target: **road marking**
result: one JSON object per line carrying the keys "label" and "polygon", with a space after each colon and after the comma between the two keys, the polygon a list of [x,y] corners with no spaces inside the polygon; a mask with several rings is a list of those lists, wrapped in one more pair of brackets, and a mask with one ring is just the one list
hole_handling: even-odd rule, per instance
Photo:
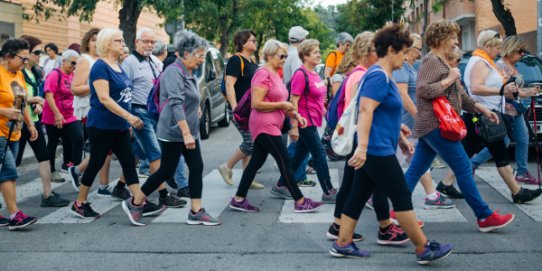
{"label": "road marking", "polygon": [[[508,187],[498,172],[494,167],[481,167],[477,169],[475,174],[491,186],[505,198],[509,201],[513,203],[510,191]],[[538,222],[542,222],[542,197],[538,197],[538,198],[528,203],[524,204],[515,204],[513,205],[522,211],[529,217]],[[522,184],[521,186],[525,188],[533,189],[537,189],[539,187],[536,185],[528,185]]]}
{"label": "road marking", "polygon": [[[36,178],[31,181],[26,183],[23,185],[16,185],[16,192],[17,196],[16,201],[18,203],[22,202],[30,198],[43,194],[43,189],[42,182],[41,178]],[[64,184],[68,183],[68,177],[64,176],[67,181],[62,183],[58,183],[52,182],[51,185],[52,190],[53,190]],[[0,192],[0,202],[4,203],[4,198]]]}
{"label": "road marking", "polygon": [[[466,218],[461,213],[457,208],[447,209],[425,210],[424,205],[425,193],[421,185],[417,185],[412,195],[414,209],[419,219],[425,222],[467,222]],[[331,223],[334,217],[335,204],[327,204],[322,207],[315,213],[293,213],[293,200],[286,200],[283,206],[281,213],[278,220],[283,223]],[[322,193],[320,186],[310,188],[306,187],[300,188],[305,196],[310,198],[320,200]],[[338,169],[330,169],[330,175],[334,186],[338,189],[338,182],[339,174]],[[316,175],[307,175],[310,179],[318,183]],[[367,211],[368,209],[363,210]]]}
{"label": "road marking", "polygon": [[[231,199],[235,194],[237,190],[237,186],[228,186],[223,180],[219,172],[215,169],[203,178],[202,205],[211,216],[218,218],[227,206],[228,206]],[[190,200],[187,200],[188,204],[183,208],[169,208],[158,217],[153,220],[152,223],[185,223],[187,219],[190,208]],[[233,180],[240,180],[242,175],[242,169],[233,169]]]}

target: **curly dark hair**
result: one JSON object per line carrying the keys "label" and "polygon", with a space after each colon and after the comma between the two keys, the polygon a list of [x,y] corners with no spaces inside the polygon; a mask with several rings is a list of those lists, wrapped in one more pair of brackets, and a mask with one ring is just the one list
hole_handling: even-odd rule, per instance
{"label": "curly dark hair", "polygon": [[93,36],[97,36],[100,30],[99,28],[91,28],[90,30],[85,33],[82,39],[80,49],[81,53],[87,53],[90,51],[89,44],[89,43]]}
{"label": "curly dark hair", "polygon": [[413,42],[408,31],[402,24],[392,23],[387,24],[375,34],[374,40],[374,44],[378,58],[384,58],[388,53],[388,49],[391,45],[392,49],[397,52],[401,51],[405,47],[411,47]]}
{"label": "curly dark hair", "polygon": [[29,44],[26,40],[22,39],[18,39],[12,38],[13,39],[8,39],[3,45],[0,51],[0,57],[13,57],[17,55],[21,50],[29,50],[30,48]]}
{"label": "curly dark hair", "polygon": [[237,32],[234,37],[234,43],[235,51],[237,52],[241,52],[243,49],[243,45],[247,42],[251,35],[255,37],[256,37],[256,33],[252,30],[243,30],[238,32]]}
{"label": "curly dark hair", "polygon": [[42,40],[36,37],[28,35],[22,35],[21,34],[20,39],[23,39],[27,41],[30,47],[29,50],[32,51],[33,51],[35,47],[41,44],[42,44]]}
{"label": "curly dark hair", "polygon": [[425,42],[429,47],[434,48],[439,47],[442,42],[447,39],[454,37],[454,35],[459,35],[460,31],[459,24],[443,19],[437,21],[430,23],[426,30],[425,37]]}

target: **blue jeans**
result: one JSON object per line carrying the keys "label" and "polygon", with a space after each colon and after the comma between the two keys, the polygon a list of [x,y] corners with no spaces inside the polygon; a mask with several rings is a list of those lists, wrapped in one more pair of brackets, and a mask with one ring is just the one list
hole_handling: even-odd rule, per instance
{"label": "blue jeans", "polygon": [[478,219],[482,219],[486,218],[492,214],[492,212],[482,198],[473,179],[471,163],[460,141],[452,141],[441,138],[439,129],[436,129],[420,138],[417,146],[410,166],[405,175],[409,190],[413,191],[420,178],[430,167],[432,162],[437,154],[447,163],[454,172],[457,177],[457,183],[466,200]]}
{"label": "blue jeans", "polygon": [[144,125],[142,129],[133,129],[133,133],[136,139],[137,140],[133,143],[138,145],[138,147],[134,146],[135,155],[142,160],[145,159],[151,162],[161,159],[161,151],[155,131],[156,121],[148,116],[148,111],[144,108],[139,107],[135,106],[132,106],[131,113],[135,116],[141,119]]}
{"label": "blue jeans", "polygon": [[184,188],[188,186],[188,178],[186,177],[185,170],[185,161],[184,156],[181,155],[179,162],[177,166],[175,174],[175,178],[177,185],[177,186],[179,189]]}
{"label": "blue jeans", "polygon": [[8,149],[5,155],[4,161],[0,161],[0,176],[0,183],[4,181],[12,181],[17,180],[18,176],[16,168],[16,163],[15,159],[17,155],[19,147],[19,141],[10,141],[8,144],[6,138],[7,137],[0,137],[0,159],[4,155],[4,151],[7,143],[8,145]]}
{"label": "blue jeans", "polygon": [[[312,156],[315,170],[320,184],[324,193],[328,195],[329,190],[333,188],[330,178],[329,170],[327,162],[327,157],[322,143],[316,127],[314,125],[309,127],[299,129],[299,138],[295,147],[294,154],[292,157],[292,168],[296,172],[300,169],[305,170],[305,166],[301,167],[304,160],[307,159],[309,152]],[[279,186],[286,186],[286,183],[282,175],[279,181]]]}
{"label": "blue jeans", "polygon": [[[300,182],[305,180],[307,179],[306,170],[305,171],[310,155],[307,155],[300,166],[294,173],[294,175],[296,182]],[[288,145],[287,149],[289,157],[291,158],[294,156],[297,143],[297,142],[293,141]],[[283,179],[282,181],[282,175],[279,180],[279,184],[285,183]]]}

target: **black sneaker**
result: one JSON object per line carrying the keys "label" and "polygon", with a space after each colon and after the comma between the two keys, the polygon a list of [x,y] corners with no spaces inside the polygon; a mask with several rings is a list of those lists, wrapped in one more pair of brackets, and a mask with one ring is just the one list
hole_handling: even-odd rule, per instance
{"label": "black sneaker", "polygon": [[81,185],[80,180],[80,175],[78,175],[75,171],[76,168],[73,166],[71,167],[69,167],[68,170],[71,181],[72,186],[78,193],[79,191],[79,186]]}
{"label": "black sneaker", "polygon": [[74,202],[71,207],[71,212],[75,215],[81,218],[99,218],[100,214],[96,212],[91,208],[90,203],[86,202],[82,203],[79,207],[76,202]]}
{"label": "black sneaker", "polygon": [[460,192],[452,185],[449,186],[444,184],[441,182],[440,181],[436,188],[436,190],[442,194],[443,195],[450,198],[457,199],[463,199],[464,197],[461,192]]}
{"label": "black sneaker", "polygon": [[24,228],[30,225],[35,223],[38,219],[36,217],[32,217],[25,214],[21,211],[19,210],[16,214],[14,218],[9,220],[9,224],[8,229],[11,230],[16,230]]}
{"label": "black sneaker", "polygon": [[9,225],[9,219],[0,215],[0,227],[4,227]]}
{"label": "black sneaker", "polygon": [[[338,238],[340,227],[341,226],[334,223],[332,223],[332,224],[329,228],[326,234],[327,238],[331,240],[337,240]],[[355,233],[353,235],[353,242],[358,242],[363,240],[363,236],[361,234]]]}
{"label": "black sneaker", "polygon": [[529,189],[521,188],[519,192],[515,195],[512,195],[513,202],[517,204],[522,204],[531,201],[535,199],[542,194],[542,189],[538,189],[534,190]]}
{"label": "black sneaker", "polygon": [[184,207],[187,203],[187,201],[180,199],[175,197],[170,194],[168,194],[168,196],[159,199],[159,204],[167,207],[174,208],[180,208]]}
{"label": "black sneaker", "polygon": [[145,200],[145,203],[143,207],[142,215],[143,217],[156,215],[157,216],[161,214],[166,208],[166,206],[162,205],[157,205],[149,201]]}
{"label": "black sneaker", "polygon": [[176,180],[173,178],[169,178],[171,179],[166,180],[167,185],[171,187],[173,189],[177,190],[178,188]]}
{"label": "black sneaker", "polygon": [[128,189],[124,187],[122,188],[117,187],[119,186],[115,186],[112,191],[111,193],[111,197],[117,200],[121,200],[122,201],[127,199],[131,197],[131,195]]}
{"label": "black sneaker", "polygon": [[395,225],[396,224],[391,223],[387,228],[378,230],[377,241],[378,244],[383,245],[398,245],[403,244],[409,241],[410,240],[408,236],[406,234],[400,227]]}
{"label": "black sneaker", "polygon": [[190,193],[188,185],[187,187],[182,188],[178,189],[177,193],[177,197],[182,198],[180,197],[190,198]]}
{"label": "black sneaker", "polygon": [[70,201],[63,198],[58,194],[56,192],[52,191],[50,195],[46,198],[42,196],[41,205],[41,207],[63,207],[68,205]]}

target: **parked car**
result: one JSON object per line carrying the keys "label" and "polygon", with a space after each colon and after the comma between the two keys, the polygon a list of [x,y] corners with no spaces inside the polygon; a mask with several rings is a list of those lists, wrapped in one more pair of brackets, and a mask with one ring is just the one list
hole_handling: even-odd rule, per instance
{"label": "parked car", "polygon": [[198,83],[201,94],[201,102],[200,106],[202,111],[202,116],[200,120],[200,133],[202,139],[207,139],[210,134],[211,126],[216,125],[219,127],[228,127],[231,120],[226,100],[221,92],[220,87],[225,69],[224,61],[219,50],[214,47],[210,47],[207,51],[205,61],[198,69],[194,71],[194,75],[198,78]]}

